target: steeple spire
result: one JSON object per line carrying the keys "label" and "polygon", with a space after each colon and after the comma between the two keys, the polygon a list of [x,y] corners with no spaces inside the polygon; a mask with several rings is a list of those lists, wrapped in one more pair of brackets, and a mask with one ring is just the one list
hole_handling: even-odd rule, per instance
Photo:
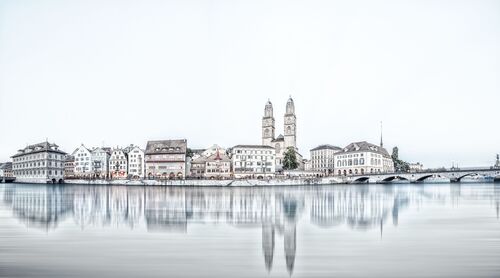
{"label": "steeple spire", "polygon": [[380,125],[380,147],[383,148],[383,124],[381,120]]}

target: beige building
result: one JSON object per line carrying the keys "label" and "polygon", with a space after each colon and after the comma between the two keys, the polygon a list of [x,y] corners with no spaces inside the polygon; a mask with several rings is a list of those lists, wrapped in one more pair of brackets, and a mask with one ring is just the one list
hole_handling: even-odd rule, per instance
{"label": "beige building", "polygon": [[206,159],[205,166],[205,175],[204,173],[205,178],[228,179],[232,177],[231,168],[231,160],[224,152],[218,151],[216,153],[211,155]]}
{"label": "beige building", "polygon": [[64,163],[64,178],[66,179],[75,177],[74,171],[75,165],[75,157],[71,155],[67,155],[65,158]]}
{"label": "beige building", "polygon": [[192,160],[191,159],[190,172],[190,177],[199,179],[204,178],[205,173],[205,169],[207,160],[207,157],[203,156],[198,156],[198,157]]}
{"label": "beige building", "polygon": [[257,178],[272,177],[275,175],[276,167],[275,163],[276,161],[276,153],[273,147],[265,145],[237,145],[232,148],[232,164],[234,176],[236,178]]}
{"label": "beige building", "polygon": [[342,150],[341,148],[333,145],[324,144],[310,150],[310,154],[311,158],[310,162],[311,166],[311,171],[319,172],[326,176],[334,174],[334,170],[335,166],[334,161],[334,155]]}
{"label": "beige building", "polygon": [[187,174],[187,161],[186,157],[187,147],[187,139],[181,139],[179,140],[168,140],[148,141],[145,152],[146,173],[148,178],[157,178],[184,179]]}
{"label": "beige building", "polygon": [[341,151],[334,154],[335,171],[335,175],[340,175],[344,176],[351,175],[357,175],[381,173],[390,173],[394,172],[394,165],[392,159],[387,150],[382,147],[364,141],[352,143],[342,149]]}

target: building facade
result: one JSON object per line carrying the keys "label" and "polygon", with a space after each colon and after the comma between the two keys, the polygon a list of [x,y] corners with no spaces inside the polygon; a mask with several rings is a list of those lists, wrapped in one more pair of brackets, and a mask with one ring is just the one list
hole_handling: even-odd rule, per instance
{"label": "building facade", "polygon": [[340,151],[334,154],[335,171],[335,175],[343,176],[382,173],[390,173],[394,172],[394,164],[390,155],[384,148],[364,141],[360,142],[351,143]]}
{"label": "building facade", "polygon": [[228,179],[232,177],[231,168],[231,159],[224,153],[226,152],[218,151],[216,153],[211,155],[206,159],[205,166],[205,172],[204,177],[210,179]]}
{"label": "building facade", "polygon": [[91,160],[94,178],[108,178],[109,176],[109,167],[111,154],[111,150],[110,148],[98,147],[99,148],[94,148],[91,152]]}
{"label": "building facade", "polygon": [[168,140],[148,141],[145,153],[145,159],[147,178],[154,178],[185,179],[187,172],[187,160],[186,156],[187,152],[187,139],[181,139],[179,140]]}
{"label": "building facade", "polygon": [[1,182],[3,177],[11,178],[14,177],[12,169],[12,164],[11,162],[8,162],[4,163],[0,163],[0,182]]}
{"label": "building facade", "polygon": [[334,162],[334,155],[342,150],[341,148],[336,146],[325,144],[326,145],[321,145],[317,147],[310,150],[310,155],[311,159],[310,161],[311,171],[320,172],[326,176],[334,174],[335,163]]}
{"label": "building facade", "polygon": [[190,177],[193,178],[199,179],[204,178],[205,171],[206,167],[207,158],[204,156],[198,156],[198,157],[192,160],[191,159],[190,173]]}
{"label": "building facade", "polygon": [[262,145],[274,147],[276,156],[275,160],[276,170],[282,172],[282,168],[284,155],[288,148],[292,148],[296,153],[297,161],[299,165],[299,168],[303,169],[302,157],[298,151],[296,144],[297,131],[296,124],[295,106],[292,98],[290,97],[286,104],[286,111],[284,115],[284,135],[281,134],[275,137],[275,120],[273,114],[273,105],[269,100],[265,106],[264,115],[262,119]]}
{"label": "building facade", "polygon": [[75,177],[80,178],[87,178],[91,177],[93,173],[93,169],[91,151],[82,144],[82,145],[77,148],[73,153],[74,158],[75,156],[74,169],[74,173]]}
{"label": "building facade", "polygon": [[119,148],[114,148],[116,149],[112,149],[112,150],[109,162],[109,176],[113,179],[123,179],[127,178],[128,172],[128,159],[127,154],[123,149]]}
{"label": "building facade", "polygon": [[128,154],[128,174],[133,178],[144,178],[145,176],[145,163],[144,150],[136,146],[132,148]]}
{"label": "building facade", "polygon": [[18,150],[17,154],[12,156],[12,165],[14,174],[17,182],[50,183],[64,183],[64,162],[66,153],[60,150],[56,144],[45,142],[32,145],[26,147],[26,148]]}
{"label": "building facade", "polygon": [[273,147],[265,145],[237,145],[232,148],[232,164],[234,176],[236,178],[256,178],[273,177],[276,170],[276,153]]}
{"label": "building facade", "polygon": [[71,155],[66,155],[64,162],[64,178],[66,179],[70,179],[75,177],[74,171],[75,167],[75,157]]}

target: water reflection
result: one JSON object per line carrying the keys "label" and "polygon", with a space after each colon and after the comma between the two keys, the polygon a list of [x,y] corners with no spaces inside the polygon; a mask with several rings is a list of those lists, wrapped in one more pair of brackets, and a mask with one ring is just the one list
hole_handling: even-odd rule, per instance
{"label": "water reflection", "polygon": [[401,185],[393,186],[346,186],[259,188],[195,188],[100,186],[22,185],[4,185],[3,203],[12,210],[14,216],[27,226],[48,231],[56,229],[61,221],[71,219],[83,230],[88,227],[127,227],[131,229],[142,226],[151,232],[174,232],[187,233],[189,223],[222,223],[242,227],[262,226],[262,249],[266,271],[272,272],[276,241],[283,241],[286,266],[289,274],[293,273],[297,248],[297,223],[301,218],[318,227],[328,229],[343,226],[356,230],[379,229],[382,236],[384,224],[389,221],[397,227],[401,213],[411,206],[422,206],[424,200],[431,200],[437,203],[459,206],[461,200],[489,198],[492,202],[498,219],[500,202],[500,186],[488,185],[487,189],[475,190],[474,186],[444,185],[430,187],[426,186]]}

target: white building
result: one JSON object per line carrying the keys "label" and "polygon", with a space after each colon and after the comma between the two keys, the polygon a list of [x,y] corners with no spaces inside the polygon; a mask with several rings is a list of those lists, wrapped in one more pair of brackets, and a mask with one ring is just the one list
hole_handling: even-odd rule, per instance
{"label": "white building", "polygon": [[93,174],[93,170],[92,159],[91,151],[82,144],[81,146],[76,149],[73,153],[74,158],[75,156],[74,169],[74,173],[75,177],[89,177]]}
{"label": "white building", "polygon": [[26,148],[18,150],[18,153],[12,156],[13,162],[12,168],[17,182],[50,183],[63,183],[64,179],[64,162],[66,153],[60,150],[56,144],[52,144],[47,142],[37,144],[28,146]]}
{"label": "white building", "polygon": [[387,151],[382,147],[364,141],[360,142],[351,143],[340,151],[334,154],[335,171],[335,175],[359,175],[377,173],[389,173],[394,172],[394,165],[391,157]]}
{"label": "white building", "polygon": [[113,149],[110,157],[109,166],[109,173],[111,178],[116,179],[123,179],[127,178],[128,170],[128,161],[127,154],[123,149],[119,148],[114,148],[116,149]]}
{"label": "white building", "polygon": [[92,163],[93,173],[96,178],[104,178],[108,177],[109,171],[109,165],[111,154],[111,149],[109,148],[105,148],[97,147],[99,148],[94,148],[91,152],[91,157]]}
{"label": "white building", "polygon": [[310,154],[311,158],[310,162],[311,164],[311,170],[317,172],[321,172],[324,176],[333,175],[334,171],[334,154],[340,152],[342,149],[336,146],[324,144],[310,150]]}
{"label": "white building", "polygon": [[273,147],[265,145],[237,145],[232,148],[232,161],[234,176],[236,178],[244,178],[248,177],[255,178],[261,178],[270,176],[274,176],[276,168],[276,153]]}
{"label": "white building", "polygon": [[423,171],[423,164],[422,164],[419,162],[415,163],[409,163],[409,168],[410,172],[415,173],[415,172],[419,172]]}
{"label": "white building", "polygon": [[144,178],[145,176],[145,161],[144,150],[136,146],[129,151],[128,156],[128,174],[133,178]]}

